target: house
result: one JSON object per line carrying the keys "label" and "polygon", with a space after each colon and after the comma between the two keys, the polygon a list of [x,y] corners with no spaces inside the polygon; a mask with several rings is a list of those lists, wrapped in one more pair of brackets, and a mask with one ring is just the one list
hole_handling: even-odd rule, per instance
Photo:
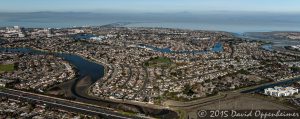
{"label": "house", "polygon": [[0,77],[0,87],[6,87],[6,85],[14,82],[14,80],[2,79]]}

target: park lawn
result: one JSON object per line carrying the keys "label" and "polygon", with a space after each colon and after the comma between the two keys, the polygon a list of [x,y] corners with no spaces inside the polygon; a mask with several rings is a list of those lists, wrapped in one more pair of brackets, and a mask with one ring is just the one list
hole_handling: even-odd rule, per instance
{"label": "park lawn", "polygon": [[171,59],[170,59],[166,57],[156,57],[154,58],[150,58],[150,60],[149,60],[144,64],[147,66],[163,66],[163,67],[171,65],[172,63]]}
{"label": "park lawn", "polygon": [[14,71],[14,64],[0,64],[0,72],[10,72]]}

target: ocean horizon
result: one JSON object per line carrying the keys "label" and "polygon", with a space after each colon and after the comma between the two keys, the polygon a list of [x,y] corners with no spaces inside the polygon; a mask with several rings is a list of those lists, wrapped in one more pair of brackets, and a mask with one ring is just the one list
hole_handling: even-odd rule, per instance
{"label": "ocean horizon", "polygon": [[292,14],[282,13],[253,13],[249,12],[245,13],[236,12],[232,13],[212,12],[195,14],[186,12],[178,13],[101,13],[79,12],[34,12],[30,13],[0,13],[0,27],[15,26],[19,26],[31,28],[63,28],[70,27],[93,26],[100,26],[115,23],[127,23],[121,26],[128,27],[152,27],[175,28],[183,29],[200,30],[223,31],[231,32],[235,33],[254,32],[284,31],[300,31],[300,14],[296,13]]}

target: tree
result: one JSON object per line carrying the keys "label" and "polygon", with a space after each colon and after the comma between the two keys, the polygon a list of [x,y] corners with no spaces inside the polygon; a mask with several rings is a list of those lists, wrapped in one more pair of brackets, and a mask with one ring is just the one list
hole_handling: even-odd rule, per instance
{"label": "tree", "polygon": [[186,84],[184,87],[183,93],[189,96],[193,95],[194,93],[192,90],[192,86],[190,84]]}
{"label": "tree", "polygon": [[292,69],[291,70],[294,72],[300,72],[300,67],[294,66],[290,68]]}

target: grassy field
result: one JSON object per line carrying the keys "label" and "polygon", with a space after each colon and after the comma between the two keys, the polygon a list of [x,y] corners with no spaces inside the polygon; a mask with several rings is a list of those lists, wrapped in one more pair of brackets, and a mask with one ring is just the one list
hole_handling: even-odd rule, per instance
{"label": "grassy field", "polygon": [[170,66],[172,63],[171,59],[170,59],[166,57],[157,57],[153,58],[150,58],[146,63],[145,61],[145,66],[149,66],[152,67],[150,66],[165,67]]}
{"label": "grassy field", "polygon": [[179,110],[175,111],[179,114],[179,119],[186,119],[187,117],[187,115],[185,111],[183,110]]}
{"label": "grassy field", "polygon": [[14,71],[14,64],[0,64],[0,72],[10,72]]}

